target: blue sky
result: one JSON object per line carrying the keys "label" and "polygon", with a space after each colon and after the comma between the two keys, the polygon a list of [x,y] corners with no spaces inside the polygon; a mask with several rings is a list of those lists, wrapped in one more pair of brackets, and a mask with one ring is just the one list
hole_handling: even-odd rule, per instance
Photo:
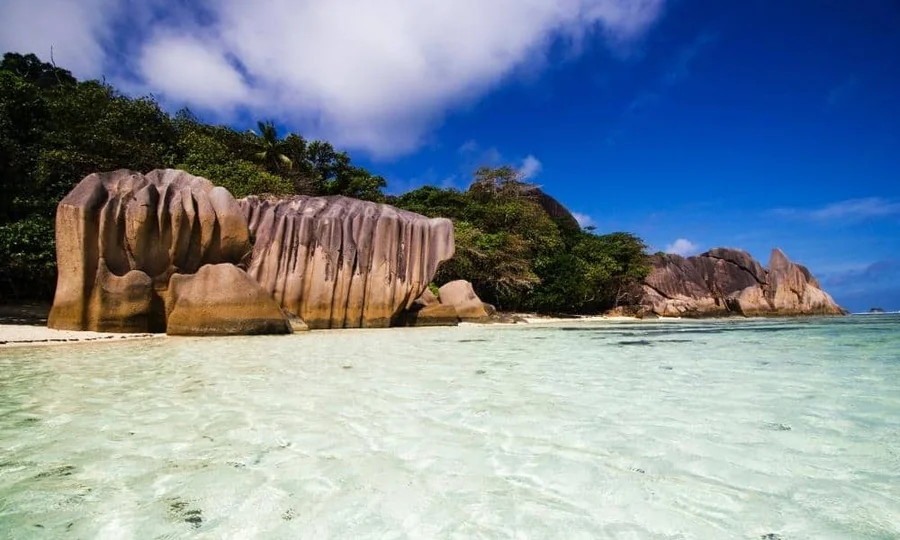
{"label": "blue sky", "polygon": [[356,161],[389,179],[389,191],[398,192],[425,184],[466,187],[472,170],[479,164],[514,164],[599,231],[628,230],[640,235],[655,249],[693,253],[717,246],[741,247],[765,262],[774,245],[811,268],[837,300],[854,311],[876,306],[900,310],[900,4],[892,0],[752,0],[737,2],[690,0],[461,0],[452,3],[421,0],[375,0],[371,2],[292,0],[189,2],[178,0],[47,0],[36,19],[34,1],[9,0],[0,7],[0,48],[47,53],[53,44],[56,61],[81,76],[104,76],[131,94],[153,93],[172,109],[188,104],[204,118],[247,128],[255,118],[274,118],[286,129],[328,139],[349,150]]}

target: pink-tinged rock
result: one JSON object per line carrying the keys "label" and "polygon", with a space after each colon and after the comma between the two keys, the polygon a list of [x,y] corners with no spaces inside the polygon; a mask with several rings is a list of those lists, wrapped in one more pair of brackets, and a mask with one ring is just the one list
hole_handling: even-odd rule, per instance
{"label": "pink-tinged rock", "polygon": [[248,271],[285,309],[297,314],[312,328],[387,327],[425,291],[440,263],[452,257],[454,252],[453,225],[448,219],[433,219],[385,205],[342,197],[314,197],[298,196],[285,199],[263,199],[253,196],[241,200],[240,204],[255,240],[252,258]]}
{"label": "pink-tinged rock", "polygon": [[287,316],[269,294],[245,272],[232,264],[203,265],[195,274],[175,274],[171,278],[167,296],[167,333],[171,335],[238,335],[285,334],[293,332]]}
{"label": "pink-tinged rock", "polygon": [[846,313],[828,294],[820,289],[818,282],[804,266],[791,262],[780,249],[773,250],[768,271],[744,251],[725,248],[717,248],[700,255],[686,258],[675,255],[652,256],[653,271],[645,280],[642,304],[644,309],[661,316],[683,316],[702,317],[735,315],[756,316],[838,315]]}
{"label": "pink-tinged rock", "polygon": [[204,179],[177,170],[155,170],[145,175],[126,170],[88,175],[58,204],[56,218],[58,284],[48,323],[53,329],[142,332],[164,330],[163,300],[170,276],[176,273],[193,273],[206,264],[245,262],[250,253],[249,229],[237,203],[226,190]]}
{"label": "pink-tinged rock", "polygon": [[489,315],[484,304],[476,294],[470,282],[463,280],[458,280],[447,283],[439,288],[439,298],[442,305],[446,305],[454,307],[460,319],[465,322],[485,322],[489,320]]}

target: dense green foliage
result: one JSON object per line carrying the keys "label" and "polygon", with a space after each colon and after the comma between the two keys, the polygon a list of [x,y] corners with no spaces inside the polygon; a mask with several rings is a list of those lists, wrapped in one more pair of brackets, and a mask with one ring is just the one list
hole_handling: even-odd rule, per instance
{"label": "dense green foliage", "polygon": [[468,278],[483,299],[503,309],[531,309],[544,312],[597,312],[632,300],[636,285],[649,270],[643,241],[628,233],[598,235],[580,229],[541,206],[540,197],[508,167],[478,169],[467,192],[427,186],[400,196],[385,197],[385,179],[351,163],[350,157],[322,141],[308,141],[296,133],[280,137],[275,122],[258,122],[256,129],[243,131],[202,122],[186,109],[170,116],[151,97],[131,98],[100,81],[77,81],[69,72],[43,62],[33,55],[6,54],[0,64],[0,298],[49,298],[55,285],[55,255],[53,222],[56,205],[82,178],[93,172],[124,168],[143,172],[172,166],[207,178],[240,197],[252,194],[342,195],[391,204],[429,216],[451,218],[455,225],[457,255],[438,270],[437,283]]}
{"label": "dense green foliage", "polygon": [[494,169],[483,168],[477,171],[471,187],[465,192],[428,186],[391,199],[390,203],[428,216],[452,218],[455,226],[456,256],[440,268],[437,279],[440,283],[458,278],[469,280],[483,300],[508,310],[532,309],[541,312],[594,313],[634,301],[637,286],[650,270],[643,241],[633,235],[621,232],[599,235],[558,225],[539,203],[538,198],[510,167]]}

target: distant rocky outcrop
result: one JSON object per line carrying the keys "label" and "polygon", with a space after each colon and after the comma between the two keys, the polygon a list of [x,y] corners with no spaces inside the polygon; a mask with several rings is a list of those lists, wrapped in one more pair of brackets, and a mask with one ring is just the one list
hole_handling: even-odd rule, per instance
{"label": "distant rocky outcrop", "polygon": [[449,219],[431,218],[385,205],[338,196],[328,197],[297,196],[284,199],[271,199],[252,196],[241,200],[240,205],[255,241],[248,272],[284,308],[298,315],[312,328],[387,327],[425,291],[440,264],[454,255],[453,226]]}
{"label": "distant rocky outcrop", "polygon": [[574,215],[561,203],[538,187],[530,184],[524,184],[522,188],[522,194],[529,197],[533,198],[549,216],[550,215],[563,229],[579,231],[581,227]]}
{"label": "distant rocky outcrop", "polygon": [[645,311],[659,316],[682,317],[710,317],[736,315],[760,316],[835,315],[846,313],[828,294],[820,289],[818,282],[804,266],[791,262],[779,248],[771,252],[768,270],[746,252],[734,249],[716,248],[697,256],[687,257],[676,255],[655,255],[651,259],[654,269],[645,281],[642,305]]}

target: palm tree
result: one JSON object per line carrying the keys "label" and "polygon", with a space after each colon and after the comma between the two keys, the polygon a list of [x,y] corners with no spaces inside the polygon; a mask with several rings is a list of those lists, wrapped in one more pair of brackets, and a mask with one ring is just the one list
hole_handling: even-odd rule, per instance
{"label": "palm tree", "polygon": [[252,130],[247,131],[255,137],[254,145],[257,151],[252,156],[257,160],[266,165],[266,167],[273,171],[279,171],[283,168],[291,169],[293,164],[292,160],[281,152],[284,146],[283,141],[279,138],[276,127],[272,121],[258,121],[259,132]]}

